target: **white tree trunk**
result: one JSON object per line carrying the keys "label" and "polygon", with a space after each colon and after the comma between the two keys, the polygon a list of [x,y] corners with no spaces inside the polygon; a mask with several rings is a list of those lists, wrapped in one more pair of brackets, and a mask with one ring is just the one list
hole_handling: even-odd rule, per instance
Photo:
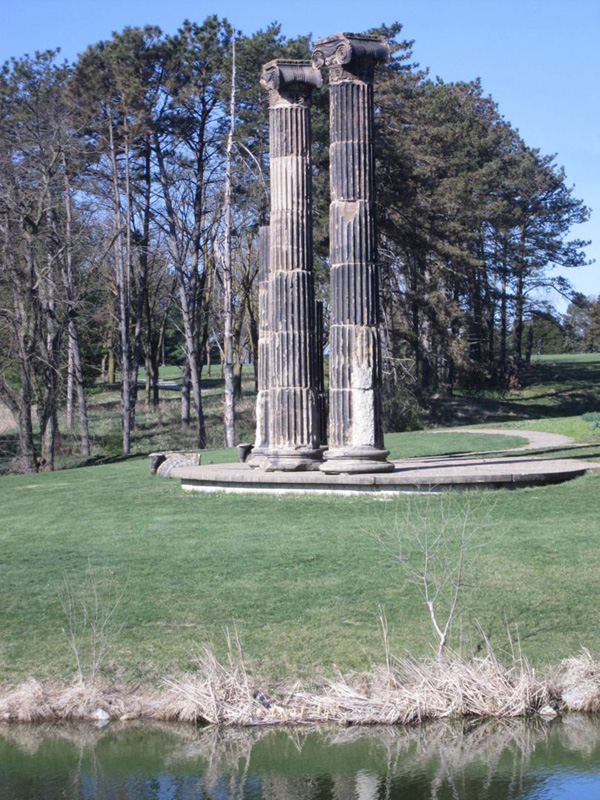
{"label": "white tree trunk", "polygon": [[232,44],[232,66],[230,108],[230,126],[227,140],[226,153],[226,165],[224,211],[224,241],[222,271],[223,301],[225,408],[224,415],[225,447],[233,447],[235,442],[235,399],[233,342],[233,298],[231,240],[232,216],[231,198],[232,190],[232,162],[233,140],[235,129],[236,62],[235,53],[235,38]]}

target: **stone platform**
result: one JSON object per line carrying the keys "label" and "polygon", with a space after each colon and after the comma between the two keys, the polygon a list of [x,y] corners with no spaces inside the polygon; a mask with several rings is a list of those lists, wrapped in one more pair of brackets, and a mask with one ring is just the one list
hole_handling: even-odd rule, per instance
{"label": "stone platform", "polygon": [[334,475],[317,471],[284,473],[278,472],[264,472],[239,463],[180,468],[173,471],[172,477],[180,479],[185,491],[242,493],[302,493],[355,495],[369,493],[386,496],[400,492],[440,492],[449,490],[483,488],[490,489],[528,487],[560,483],[582,475],[596,465],[580,460],[525,456],[512,456],[485,459],[472,454],[467,456],[435,456],[394,461],[394,471],[387,473],[350,475],[346,474]]}

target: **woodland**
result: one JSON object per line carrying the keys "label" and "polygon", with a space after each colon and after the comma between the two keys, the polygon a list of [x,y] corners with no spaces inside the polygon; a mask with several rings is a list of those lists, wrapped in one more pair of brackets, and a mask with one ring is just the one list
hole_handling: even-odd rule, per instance
{"label": "woodland", "polygon": [[[66,410],[65,425],[77,429],[81,456],[91,454],[86,402],[90,389],[99,384],[120,384],[122,455],[129,455],[138,404],[159,405],[159,369],[162,364],[181,365],[181,424],[189,433],[190,448],[207,445],[202,383],[211,362],[220,364],[225,380],[225,445],[235,444],[235,408],[242,391],[242,367],[258,362],[257,246],[259,226],[269,223],[268,97],[259,84],[260,66],[275,57],[310,59],[311,37],[285,38],[276,23],[250,36],[234,30],[227,21],[212,15],[200,24],[185,21],[174,36],[153,27],[129,28],[87,48],[72,64],[54,50],[7,61],[0,75],[0,400],[17,419],[21,463],[25,472],[54,467],[60,408]],[[467,388],[516,385],[533,352],[549,336],[557,350],[600,348],[600,304],[577,294],[555,268],[585,265],[584,241],[570,238],[570,228],[588,219],[589,211],[573,191],[555,157],[528,146],[477,80],[447,83],[413,62],[412,43],[403,39],[400,23],[371,30],[391,40],[392,62],[378,69],[375,86],[378,208],[386,426],[391,431],[412,427],[417,410],[426,408],[433,398]],[[313,94],[313,204],[316,289],[328,315],[328,89]],[[539,297],[548,286],[572,300],[564,321]]]}

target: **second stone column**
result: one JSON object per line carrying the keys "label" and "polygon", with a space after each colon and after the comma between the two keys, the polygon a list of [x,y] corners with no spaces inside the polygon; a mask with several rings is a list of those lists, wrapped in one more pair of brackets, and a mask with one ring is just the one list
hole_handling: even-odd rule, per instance
{"label": "second stone column", "polygon": [[381,397],[381,367],[379,281],[376,239],[373,128],[373,81],[375,64],[389,60],[390,46],[380,37],[338,34],[316,41],[313,63],[316,67],[329,66],[330,86],[330,273],[331,279],[329,357],[329,392],[330,400],[329,445],[321,470],[330,473],[363,473],[392,471],[394,467],[387,459],[388,453],[383,444]]}

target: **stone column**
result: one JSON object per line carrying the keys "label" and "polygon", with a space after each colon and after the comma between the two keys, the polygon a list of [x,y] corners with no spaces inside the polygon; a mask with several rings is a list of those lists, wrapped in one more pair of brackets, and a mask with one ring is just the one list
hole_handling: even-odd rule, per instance
{"label": "stone column", "polygon": [[324,306],[323,301],[317,300],[315,308],[315,327],[316,337],[315,370],[316,374],[320,424],[320,442],[324,444],[327,440],[327,396],[325,392],[324,365],[323,357],[325,340],[324,335]]}
{"label": "stone column", "polygon": [[258,357],[256,415],[256,430],[255,443],[251,454],[245,462],[252,468],[260,467],[268,449],[269,437],[269,410],[268,406],[269,384],[269,361],[270,339],[267,296],[268,292],[269,264],[269,225],[259,227],[258,252]]}
{"label": "stone column", "polygon": [[320,469],[329,473],[364,473],[393,471],[393,465],[386,460],[389,453],[383,446],[381,398],[381,363],[379,289],[379,276],[376,247],[373,129],[373,81],[375,64],[389,60],[390,46],[380,37],[338,34],[316,41],[313,63],[316,67],[328,65],[330,78],[330,276],[331,280],[329,357],[330,415],[329,448]]}
{"label": "stone column", "polygon": [[307,62],[275,60],[262,67],[261,83],[269,92],[270,114],[270,164],[271,186],[270,255],[267,295],[269,336],[269,384],[268,399],[269,417],[268,446],[263,466],[267,471],[282,470],[286,471],[315,469],[321,461],[319,406],[315,368],[315,303],[313,278],[309,101],[312,91],[322,85],[321,73]]}

